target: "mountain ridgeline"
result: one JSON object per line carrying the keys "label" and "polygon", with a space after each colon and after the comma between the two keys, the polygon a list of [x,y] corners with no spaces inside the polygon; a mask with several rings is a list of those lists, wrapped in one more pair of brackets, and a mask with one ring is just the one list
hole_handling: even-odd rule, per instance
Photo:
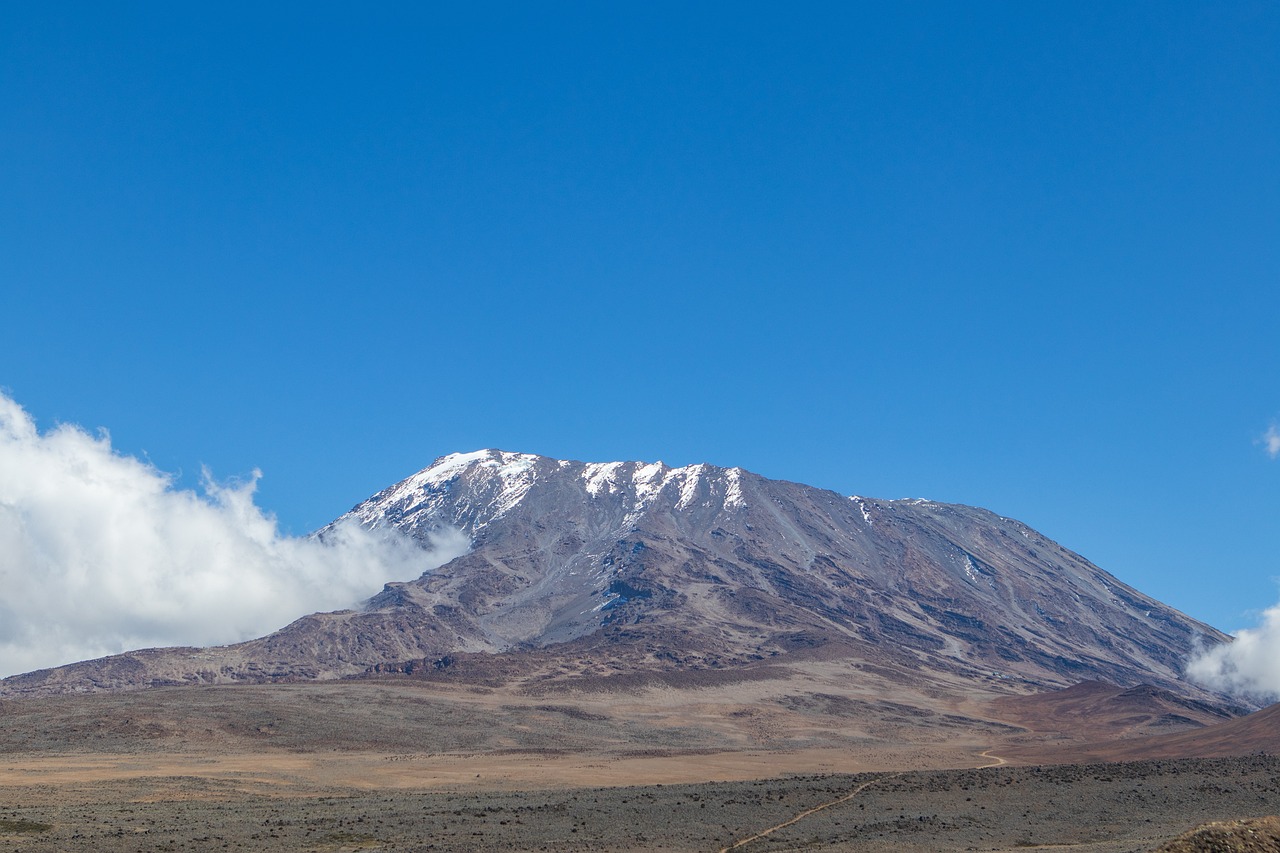
{"label": "mountain ridgeline", "polygon": [[1094,565],[1017,521],[980,509],[921,500],[885,500],[855,497],[706,464],[672,468],[659,463],[585,463],[491,450],[449,456],[364,502],[338,521],[399,530],[425,541],[445,531],[459,531],[472,542],[469,552],[412,581],[391,583],[357,610],[307,616],[267,637],[221,648],[147,650],[20,676],[0,682],[0,694],[136,688],[160,684],[293,680],[442,670],[456,660],[547,661],[574,659],[579,673],[706,672],[835,660],[892,680],[1050,689],[1096,678],[1122,685],[1149,683],[1186,693],[1198,692],[1182,678],[1182,666],[1196,648],[1228,641],[1228,637],[1134,590]]}

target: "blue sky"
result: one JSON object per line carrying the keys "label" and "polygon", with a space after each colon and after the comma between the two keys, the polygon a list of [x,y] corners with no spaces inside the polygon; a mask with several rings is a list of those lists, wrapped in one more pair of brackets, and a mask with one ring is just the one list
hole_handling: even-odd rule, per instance
{"label": "blue sky", "polygon": [[221,478],[263,472],[256,499],[294,533],[309,531],[446,452],[492,447],[587,460],[707,461],[853,493],[974,503],[1027,522],[1139,588],[1223,629],[1244,627],[1276,600],[1280,558],[1280,468],[1261,439],[1280,414],[1280,12],[1272,2],[757,4],[419,4],[9,4],[0,15],[0,385],[45,428],[65,422],[109,430],[116,452],[138,456],[194,485],[204,464]]}

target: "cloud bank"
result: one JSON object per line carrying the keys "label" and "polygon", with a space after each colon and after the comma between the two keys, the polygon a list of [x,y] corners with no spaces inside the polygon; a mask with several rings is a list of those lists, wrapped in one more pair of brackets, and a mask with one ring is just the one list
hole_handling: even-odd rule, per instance
{"label": "cloud bank", "polygon": [[1192,680],[1217,690],[1262,701],[1280,699],[1280,604],[1264,612],[1260,627],[1240,631],[1236,634],[1234,642],[1207,650],[1191,661],[1187,668],[1187,675]]}
{"label": "cloud bank", "polygon": [[370,532],[354,524],[327,531],[324,541],[281,535],[276,520],[253,503],[258,473],[242,483],[217,483],[206,472],[203,493],[176,488],[172,477],[141,460],[114,452],[108,436],[65,425],[40,434],[32,418],[12,399],[0,392],[0,676],[149,646],[228,644],[266,634],[307,613],[349,607],[379,591],[386,581],[411,579],[466,551],[467,543],[461,534],[445,535],[428,549],[393,531]]}

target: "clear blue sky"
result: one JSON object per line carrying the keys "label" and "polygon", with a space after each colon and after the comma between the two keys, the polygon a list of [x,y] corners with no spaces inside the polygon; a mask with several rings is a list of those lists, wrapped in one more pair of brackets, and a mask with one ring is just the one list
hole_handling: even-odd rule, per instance
{"label": "clear blue sky", "polygon": [[314,528],[442,454],[491,446],[584,460],[710,461],[852,493],[973,503],[1025,521],[1146,592],[1228,630],[1251,624],[1247,611],[1275,604],[1280,567],[1280,467],[1258,441],[1280,413],[1280,5],[1270,2],[756,3],[630,4],[6,4],[0,20],[0,385],[40,421],[108,428],[120,453],[141,455],[193,485],[203,463],[221,477],[264,471],[258,501],[296,533]]}

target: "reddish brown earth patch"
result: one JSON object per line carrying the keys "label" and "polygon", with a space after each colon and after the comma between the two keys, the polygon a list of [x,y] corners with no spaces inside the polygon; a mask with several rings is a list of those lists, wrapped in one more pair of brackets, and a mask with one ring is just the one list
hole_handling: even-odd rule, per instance
{"label": "reddish brown earth patch", "polygon": [[1280,755],[1280,703],[1245,716],[1199,729],[1162,735],[1053,747],[1044,744],[1010,745],[1001,753],[1023,763],[1076,763],[1098,761],[1125,761],[1179,758],[1212,758],[1255,755]]}

